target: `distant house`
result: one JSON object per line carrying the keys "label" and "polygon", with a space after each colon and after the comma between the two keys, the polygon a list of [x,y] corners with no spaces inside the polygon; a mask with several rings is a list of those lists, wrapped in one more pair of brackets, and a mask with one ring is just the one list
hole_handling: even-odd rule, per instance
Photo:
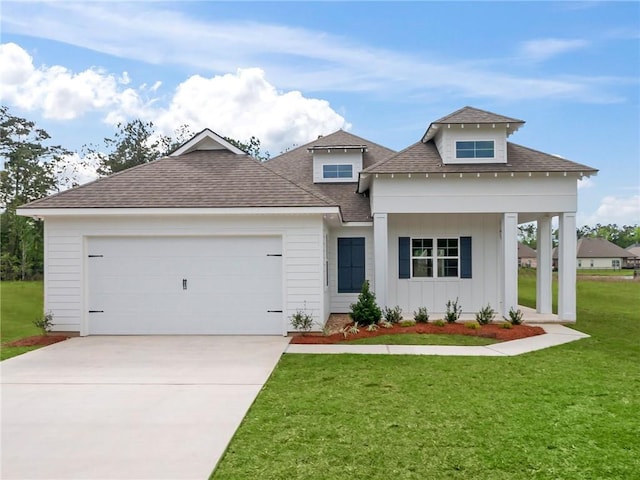
{"label": "distant house", "polygon": [[519,242],[518,245],[518,263],[519,267],[537,268],[537,254],[535,250],[528,246]]}
{"label": "distant house", "polygon": [[636,243],[626,248],[626,249],[631,255],[626,261],[626,268],[640,268],[640,244]]}
{"label": "distant house", "polygon": [[[577,269],[619,269],[627,265],[628,259],[634,257],[630,252],[610,242],[603,238],[580,238],[577,243]],[[554,249],[553,256],[553,265],[557,267],[557,249]]]}

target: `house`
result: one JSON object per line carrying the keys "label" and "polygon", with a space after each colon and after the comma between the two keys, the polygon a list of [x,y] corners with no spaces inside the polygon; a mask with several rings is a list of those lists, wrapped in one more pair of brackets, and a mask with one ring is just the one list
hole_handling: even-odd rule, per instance
{"label": "house", "polygon": [[521,267],[536,268],[537,264],[536,251],[527,245],[520,242],[518,244],[518,266]]}
{"label": "house", "polygon": [[[614,244],[603,238],[594,238],[584,237],[577,240],[577,247],[576,252],[577,262],[576,269],[620,269],[627,264],[627,261],[634,256],[628,251]],[[554,250],[553,257],[555,266],[557,263],[558,253]]]}
{"label": "house", "polygon": [[625,266],[628,268],[640,268],[640,244],[636,243],[626,248],[631,256],[627,258]]}
{"label": "house", "polygon": [[381,306],[399,305],[407,313],[425,305],[431,313],[444,312],[446,301],[458,298],[464,313],[473,313],[489,303],[503,315],[518,306],[518,223],[537,221],[537,313],[551,315],[551,220],[558,216],[560,253],[558,321],[576,321],[575,293],[577,180],[598,173],[592,168],[507,141],[525,122],[467,106],[430,124],[422,138],[398,153],[342,130],[319,138],[264,163],[252,159],[211,130],[203,130],[167,157],[22,206],[18,213],[45,220],[45,309],[53,313],[56,330],[93,334],[285,334],[289,328],[289,317],[303,307],[322,325],[331,313],[347,312],[365,279],[369,280]]}

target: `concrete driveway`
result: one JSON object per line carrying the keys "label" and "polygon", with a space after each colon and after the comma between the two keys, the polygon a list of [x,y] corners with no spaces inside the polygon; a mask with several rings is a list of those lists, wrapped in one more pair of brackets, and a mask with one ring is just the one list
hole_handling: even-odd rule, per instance
{"label": "concrete driveway", "polygon": [[1,479],[207,479],[256,396],[277,363],[289,340],[283,337],[148,336],[74,338],[0,363],[1,387]]}

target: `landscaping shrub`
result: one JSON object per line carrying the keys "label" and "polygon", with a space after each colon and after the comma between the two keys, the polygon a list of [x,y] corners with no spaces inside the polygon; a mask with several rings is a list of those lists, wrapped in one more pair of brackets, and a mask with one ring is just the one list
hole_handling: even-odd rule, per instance
{"label": "landscaping shrub", "polygon": [[313,316],[306,311],[306,303],[305,307],[296,311],[290,318],[290,322],[292,326],[295,330],[302,331],[303,334],[308,333],[311,329],[313,325]]}
{"label": "landscaping shrub", "polygon": [[521,325],[523,322],[523,313],[520,309],[514,310],[512,306],[509,311],[509,317],[508,321],[513,325]]}
{"label": "landscaping shrub", "polygon": [[470,321],[472,322],[467,322],[466,321],[465,326],[470,329],[476,330],[480,329],[480,325],[479,323],[475,321]]}
{"label": "landscaping shrub", "polygon": [[383,311],[383,315],[386,321],[390,323],[397,323],[402,320],[402,310],[400,306],[396,305],[394,308],[389,307],[385,307]]}
{"label": "landscaping shrub", "polygon": [[399,322],[399,325],[402,327],[409,327],[417,325],[415,324],[417,323],[413,320],[403,320]]}
{"label": "landscaping shrub", "polygon": [[42,318],[37,319],[32,322],[36,327],[40,329],[43,336],[49,335],[47,334],[51,332],[51,330],[54,324],[53,321],[53,315],[51,312],[47,312]]}
{"label": "landscaping shrub", "polygon": [[382,316],[381,310],[376,302],[374,293],[370,291],[370,286],[367,279],[363,284],[362,289],[357,302],[351,305],[350,317],[358,324],[367,325],[379,322]]}
{"label": "landscaping shrub", "polygon": [[485,325],[491,323],[495,317],[496,313],[494,309],[488,303],[487,306],[482,308],[479,312],[476,313],[475,317],[477,322],[481,325]]}
{"label": "landscaping shrub", "polygon": [[419,307],[417,312],[414,311],[414,320],[419,323],[428,323],[429,317],[428,312],[426,307]]}
{"label": "landscaping shrub", "polygon": [[449,323],[454,323],[459,319],[462,312],[462,308],[458,303],[458,299],[457,297],[455,301],[448,300],[446,307],[445,320]]}
{"label": "landscaping shrub", "polygon": [[433,321],[433,325],[440,327],[444,327],[446,324],[446,322],[444,320],[440,319]]}
{"label": "landscaping shrub", "polygon": [[506,329],[512,329],[512,324],[508,322],[506,322],[501,324],[500,323],[501,328]]}

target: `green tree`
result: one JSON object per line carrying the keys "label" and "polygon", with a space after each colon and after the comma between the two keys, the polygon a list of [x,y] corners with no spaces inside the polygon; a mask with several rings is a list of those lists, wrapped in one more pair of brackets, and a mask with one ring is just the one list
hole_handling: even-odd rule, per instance
{"label": "green tree", "polygon": [[59,182],[57,175],[60,161],[71,152],[58,145],[49,145],[50,137],[45,130],[37,128],[34,122],[10,114],[7,106],[1,106],[0,111],[0,155],[3,165],[0,175],[0,207],[3,211],[0,220],[0,241],[2,245],[0,275],[2,279],[29,279],[42,273],[43,246],[43,229],[42,222],[16,215],[16,208],[21,205],[48,195],[57,190]]}
{"label": "green tree", "polygon": [[263,152],[261,148],[261,142],[256,136],[252,136],[247,142],[242,142],[229,137],[222,137],[226,140],[233,145],[259,161],[264,161],[269,160],[271,154],[267,151]]}

